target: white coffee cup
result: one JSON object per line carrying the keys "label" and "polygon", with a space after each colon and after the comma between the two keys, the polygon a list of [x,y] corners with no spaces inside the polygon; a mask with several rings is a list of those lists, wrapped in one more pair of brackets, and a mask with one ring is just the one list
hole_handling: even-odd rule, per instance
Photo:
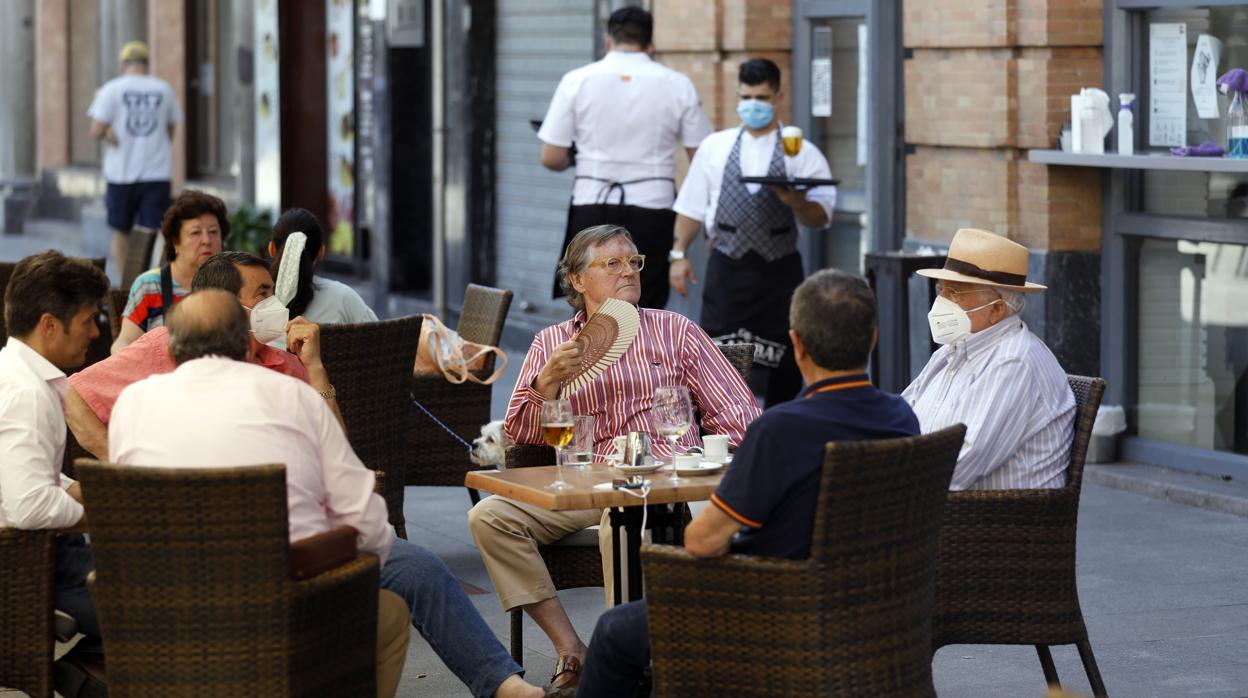
{"label": "white coffee cup", "polygon": [[729,438],[727,435],[707,435],[702,437],[704,454],[706,460],[714,462],[723,462],[727,459]]}
{"label": "white coffee cup", "polygon": [[620,435],[613,438],[614,453],[612,454],[613,460],[622,462],[624,454],[627,437],[626,435]]}
{"label": "white coffee cup", "polygon": [[674,457],[674,464],[677,469],[690,469],[698,467],[702,459],[702,456],[698,454],[690,454],[686,455],[678,455]]}

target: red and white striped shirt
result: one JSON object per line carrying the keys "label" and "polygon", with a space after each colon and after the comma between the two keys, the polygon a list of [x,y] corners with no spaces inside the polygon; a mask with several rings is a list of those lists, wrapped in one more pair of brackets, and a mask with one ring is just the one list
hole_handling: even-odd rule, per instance
{"label": "red and white striped shirt", "polygon": [[[670,445],[658,435],[649,416],[656,387],[681,384],[688,388],[705,434],[727,434],[732,444],[739,444],[749,424],[761,413],[748,386],[702,329],[683,315],[668,311],[640,308],[640,330],[627,352],[613,365],[580,390],[568,396],[575,414],[595,416],[595,454],[613,451],[612,438],[635,430],[650,433],[654,450],[659,456],[670,456]],[[541,330],[536,336],[524,362],[506,414],[505,432],[514,443],[542,444],[540,425],[541,406],[545,399],[532,385],[556,347],[572,338],[586,321],[585,311],[579,311],[573,319]],[[701,444],[698,433],[693,428],[677,441],[678,452]]]}

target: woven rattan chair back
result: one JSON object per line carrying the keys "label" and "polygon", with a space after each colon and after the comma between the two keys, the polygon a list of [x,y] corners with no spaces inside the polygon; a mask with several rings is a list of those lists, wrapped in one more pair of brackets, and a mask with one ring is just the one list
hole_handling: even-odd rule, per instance
{"label": "woven rattan chair back", "polygon": [[642,547],[656,693],[661,696],[781,695],[786,696],[934,696],[930,657],[930,621],[936,544],[947,490],[965,430],[960,424],[935,433],[903,439],[828,443],[813,526],[811,558],[801,561],[734,555],[711,559],[695,559],[683,549],[667,546]]}
{"label": "woven rattan chair back", "polygon": [[412,427],[412,417],[407,388],[410,379],[422,322],[419,315],[379,322],[351,324],[327,324],[321,327],[322,361],[335,386],[349,441],[356,453],[368,468],[387,472],[385,497],[391,522],[402,537],[406,537],[403,508],[403,493],[408,460],[411,455],[407,448]]}
{"label": "woven rattan chair back", "polygon": [[128,241],[127,252],[120,271],[120,288],[128,294],[135,278],[151,267],[151,258],[157,236],[158,231],[140,227],[134,227],[127,236]]}
{"label": "woven rattan chair back", "polygon": [[[513,296],[512,291],[473,284],[469,284],[466,289],[464,300],[457,326],[457,332],[467,341],[494,346],[498,346]],[[493,356],[488,359],[490,363],[487,369],[492,370]]]}
{"label": "woven rattan chair back", "polygon": [[110,695],[212,696],[362,695],[375,688],[377,563],[370,555],[304,582],[290,582],[286,477],[283,465],[206,468],[128,467],[82,460],[77,465],[91,531],[97,578],[92,594],[99,613],[107,655]]}
{"label": "woven rattan chair back", "polygon": [[745,381],[749,381],[755,353],[755,345],[751,343],[735,343],[737,344],[718,345],[719,349]]}
{"label": "woven rattan chair back", "polygon": [[1078,511],[1086,452],[1105,385],[1103,378],[1067,376],[1076,403],[1067,480],[1063,488],[950,492],[938,552],[933,630],[933,650],[949,644],[1034,644],[1048,683],[1056,685],[1058,680],[1049,645],[1076,644],[1095,696],[1106,694],[1088,637],[1078,597],[1075,572]]}
{"label": "woven rattan chair back", "polygon": [[0,603],[0,686],[19,690],[34,698],[51,698],[53,694],[52,670],[55,640],[53,634],[55,533],[51,531],[26,531],[0,527]]}
{"label": "woven rattan chair back", "polygon": [[[476,467],[470,462],[466,447],[447,432],[447,428],[470,443],[479,434],[481,426],[490,421],[493,386],[473,383],[452,384],[440,375],[421,375],[411,376],[411,393],[415,400],[445,425],[446,429],[415,407],[409,450],[412,457],[406,473],[406,484],[417,486],[462,486],[466,472]],[[512,298],[512,291],[471,284],[467,288],[457,327],[459,334],[467,341],[494,346],[499,344]],[[494,356],[490,355],[478,375],[487,376],[494,371]],[[468,490],[474,504],[478,499],[476,491]]]}
{"label": "woven rattan chair back", "polygon": [[107,308],[111,334],[114,341],[119,334],[124,316],[124,311],[128,301],[128,292],[121,289],[111,288],[108,293],[107,300]]}

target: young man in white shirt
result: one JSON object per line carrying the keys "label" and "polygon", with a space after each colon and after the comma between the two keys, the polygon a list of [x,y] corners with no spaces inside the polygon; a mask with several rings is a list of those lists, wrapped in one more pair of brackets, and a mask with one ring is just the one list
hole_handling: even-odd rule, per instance
{"label": "young man in white shirt", "polygon": [[[652,60],[653,19],[649,12],[637,7],[624,7],[612,13],[607,26],[605,58],[567,73],[561,80],[539,131],[542,165],[557,172],[575,166],[576,177],[562,252],[576,233],[586,228],[607,224],[622,225],[630,231],[640,253],[647,257],[642,273],[641,307],[664,309],[668,298],[668,239],[675,215],[671,209],[675,193],[675,151],[683,146],[691,157],[712,128],[691,81],[684,75]],[[564,295],[556,279],[554,297]]]}
{"label": "young man in white shirt", "polygon": [[110,283],[102,272],[86,260],[68,258],[58,252],[48,251],[19,261],[5,290],[4,321],[9,338],[0,353],[0,527],[28,530],[66,530],[56,539],[55,606],[74,618],[85,637],[56,665],[55,686],[63,696],[102,695],[104,684],[97,673],[103,664],[99,624],[85,579],[93,567],[90,550],[82,534],[69,529],[85,530],[86,522],[78,484],[60,472],[67,438],[63,399],[68,386],[65,372],[84,364],[88,347],[99,334],[96,319]]}
{"label": "young man in white shirt", "polygon": [[780,69],[768,59],[751,59],[739,67],[738,110],[742,125],[714,133],[703,141],[693,159],[674,206],[676,215],[671,252],[670,284],[680,295],[688,295],[687,283],[697,281],[685,253],[700,227],[705,227],[712,246],[707,265],[700,324],[718,343],[753,342],[757,348],[751,384],[764,384],[767,407],[795,398],[803,383],[793,358],[784,310],[804,276],[796,242],[799,229],[819,230],[829,224],[836,199],[836,187],[797,188],[741,182],[740,177],[831,179],[827,160],[816,146],[804,140],[795,156],[785,154],[779,134],[782,125],[775,114],[775,105],[782,98]]}
{"label": "young man in white shirt", "polygon": [[136,225],[153,230],[159,229],[164,212],[171,202],[172,144],[176,124],[182,121],[183,115],[172,88],[167,82],[148,74],[149,50],[142,41],[130,41],[121,48],[122,75],[107,82],[98,90],[87,112],[91,120],[90,133],[93,138],[105,141],[103,174],[107,184],[105,198],[109,224],[113,231],[111,255],[116,269],[119,274],[127,252],[127,233]]}

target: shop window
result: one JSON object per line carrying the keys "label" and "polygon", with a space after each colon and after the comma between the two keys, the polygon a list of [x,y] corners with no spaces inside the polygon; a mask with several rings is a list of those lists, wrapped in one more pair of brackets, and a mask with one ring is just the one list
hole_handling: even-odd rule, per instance
{"label": "shop window", "polygon": [[1248,301],[1248,245],[1149,239],[1138,242],[1138,381],[1136,421],[1138,435],[1180,445],[1248,455]]}

